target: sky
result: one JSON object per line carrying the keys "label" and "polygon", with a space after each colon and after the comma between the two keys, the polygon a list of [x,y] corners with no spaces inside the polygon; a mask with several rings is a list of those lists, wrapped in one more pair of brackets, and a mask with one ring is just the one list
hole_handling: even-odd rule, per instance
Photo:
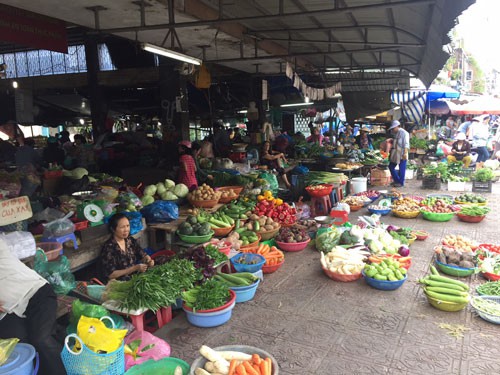
{"label": "sky", "polygon": [[500,70],[500,49],[497,44],[497,40],[500,29],[500,0],[476,0],[476,3],[467,9],[458,19],[458,24],[455,29],[458,36],[464,38],[464,49],[468,52],[475,58],[485,73],[489,72],[493,68]]}

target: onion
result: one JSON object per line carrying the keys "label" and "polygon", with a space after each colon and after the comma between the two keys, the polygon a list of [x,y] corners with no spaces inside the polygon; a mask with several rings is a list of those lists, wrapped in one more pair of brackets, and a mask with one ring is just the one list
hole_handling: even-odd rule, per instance
{"label": "onion", "polygon": [[388,233],[389,232],[400,230],[399,229],[399,227],[393,225],[389,225],[389,227],[388,225],[386,229]]}
{"label": "onion", "polygon": [[410,252],[410,251],[409,247],[402,245],[404,246],[399,247],[398,252],[402,257],[406,257],[409,256]]}

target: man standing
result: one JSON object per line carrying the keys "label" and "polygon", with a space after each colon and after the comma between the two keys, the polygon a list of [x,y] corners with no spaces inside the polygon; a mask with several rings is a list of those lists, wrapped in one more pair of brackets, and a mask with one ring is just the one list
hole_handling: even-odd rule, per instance
{"label": "man standing", "polygon": [[[400,121],[394,120],[388,130],[394,134],[394,139],[390,155],[390,160],[389,167],[393,180],[392,186],[397,187],[404,187],[406,167],[409,149],[409,133],[400,127]],[[399,172],[396,171],[396,166],[399,166]]]}
{"label": "man standing", "polygon": [[0,282],[1,286],[0,291],[0,338],[6,339],[15,337],[34,346],[40,357],[40,375],[62,375],[66,374],[60,355],[62,348],[62,344],[58,343],[53,335],[56,323],[57,298],[51,286],[38,274],[12,255],[5,241],[0,238]]}

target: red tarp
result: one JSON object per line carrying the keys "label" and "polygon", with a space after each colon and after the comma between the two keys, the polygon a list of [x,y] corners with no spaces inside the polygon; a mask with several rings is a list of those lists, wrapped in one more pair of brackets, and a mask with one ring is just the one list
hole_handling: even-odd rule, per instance
{"label": "red tarp", "polygon": [[481,96],[471,100],[470,102],[461,105],[452,103],[448,103],[452,115],[464,115],[471,114],[469,115],[491,114],[500,115],[500,98],[493,97],[489,96]]}

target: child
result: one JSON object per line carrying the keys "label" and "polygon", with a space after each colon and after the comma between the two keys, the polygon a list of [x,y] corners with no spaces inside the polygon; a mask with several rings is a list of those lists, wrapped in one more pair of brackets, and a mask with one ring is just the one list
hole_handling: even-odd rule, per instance
{"label": "child", "polygon": [[179,161],[180,166],[178,174],[178,183],[182,183],[186,185],[189,189],[191,191],[197,188],[198,184],[196,178],[196,166],[195,161],[192,155],[192,147],[191,142],[187,141],[180,141],[178,147],[178,151],[180,156]]}

